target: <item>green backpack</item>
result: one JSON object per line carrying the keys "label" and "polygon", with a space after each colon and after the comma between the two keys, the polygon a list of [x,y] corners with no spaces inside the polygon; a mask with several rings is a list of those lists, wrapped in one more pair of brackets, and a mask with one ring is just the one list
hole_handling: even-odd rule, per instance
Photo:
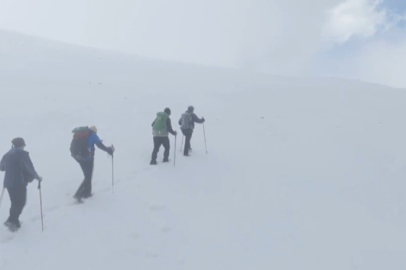
{"label": "green backpack", "polygon": [[153,126],[153,134],[156,135],[166,135],[168,134],[167,127],[167,119],[170,117],[164,112],[160,112],[158,113]]}

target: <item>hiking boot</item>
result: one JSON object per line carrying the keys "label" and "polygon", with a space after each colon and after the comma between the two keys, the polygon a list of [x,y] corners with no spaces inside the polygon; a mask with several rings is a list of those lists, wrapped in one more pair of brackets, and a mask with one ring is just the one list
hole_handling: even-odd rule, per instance
{"label": "hiking boot", "polygon": [[189,153],[184,153],[185,158],[186,157],[189,157],[190,156]]}
{"label": "hiking boot", "polygon": [[4,226],[8,227],[12,225],[12,222],[8,220],[4,222]]}
{"label": "hiking boot", "polygon": [[169,159],[168,158],[164,158],[163,161],[165,163],[169,162]]}
{"label": "hiking boot", "polygon": [[19,222],[13,222],[8,220],[3,224],[12,232],[16,232],[21,226]]}
{"label": "hiking boot", "polygon": [[76,195],[73,196],[73,198],[79,202],[82,202],[82,199],[85,197],[83,196],[84,195],[80,196],[76,194]]}
{"label": "hiking boot", "polygon": [[157,161],[155,160],[151,160],[150,165],[157,165]]}

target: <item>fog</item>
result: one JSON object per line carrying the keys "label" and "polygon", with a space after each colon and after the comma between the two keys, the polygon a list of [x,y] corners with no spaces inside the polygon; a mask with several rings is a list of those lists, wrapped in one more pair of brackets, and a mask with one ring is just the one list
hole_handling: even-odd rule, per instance
{"label": "fog", "polygon": [[[160,59],[218,66],[250,69],[277,74],[295,76],[338,76],[354,78],[396,86],[406,86],[406,80],[401,76],[395,76],[382,71],[380,78],[376,77],[376,70],[371,70],[370,65],[376,61],[375,55],[379,55],[383,65],[393,63],[385,57],[386,51],[395,49],[402,57],[406,49],[403,42],[399,42],[402,34],[391,34],[405,32],[399,26],[404,19],[401,12],[404,4],[399,4],[399,9],[395,10],[396,0],[387,1],[365,0],[221,0],[192,1],[188,0],[117,0],[113,1],[99,0],[75,0],[65,1],[43,0],[0,0],[0,28],[82,45],[125,52]],[[347,51],[344,55],[343,48]]]}

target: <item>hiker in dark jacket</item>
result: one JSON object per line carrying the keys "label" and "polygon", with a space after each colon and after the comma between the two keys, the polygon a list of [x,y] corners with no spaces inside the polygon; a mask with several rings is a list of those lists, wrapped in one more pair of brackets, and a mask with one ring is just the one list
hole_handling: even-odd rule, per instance
{"label": "hiker in dark jacket", "polygon": [[189,156],[189,152],[191,149],[191,140],[194,128],[195,127],[195,123],[204,123],[206,119],[202,118],[200,119],[194,112],[194,108],[193,106],[189,106],[187,111],[183,114],[182,115],[179,121],[179,124],[181,127],[182,132],[185,137],[184,156]]}
{"label": "hiker in dark jacket", "polygon": [[84,179],[74,196],[75,199],[81,202],[84,197],[86,199],[92,196],[92,177],[94,165],[95,145],[100,149],[106,152],[110,155],[114,155],[113,154],[115,150],[113,146],[109,147],[105,146],[100,139],[97,134],[97,130],[96,126],[92,126],[89,130],[90,134],[87,141],[88,153],[91,153],[87,156],[80,156],[74,157],[75,159],[80,165],[84,175]]}
{"label": "hiker in dark jacket", "polygon": [[170,146],[170,142],[168,137],[169,133],[175,136],[177,135],[177,132],[172,129],[171,120],[169,116],[171,115],[171,109],[167,108],[162,112],[157,113],[157,118],[152,122],[153,132],[153,136],[154,148],[153,150],[150,165],[156,165],[157,163],[156,159],[161,145],[163,145],[165,150],[164,153],[164,157],[163,162],[168,162],[169,160]]}
{"label": "hiker in dark jacket", "polygon": [[3,187],[8,191],[11,202],[9,217],[4,224],[6,226],[12,231],[18,230],[21,226],[19,219],[20,216],[26,203],[27,189],[27,185],[35,179],[42,182],[42,178],[36,172],[28,152],[24,150],[25,146],[25,141],[21,138],[16,138],[12,140],[12,149],[4,155],[0,163],[0,170],[5,172],[4,182]]}

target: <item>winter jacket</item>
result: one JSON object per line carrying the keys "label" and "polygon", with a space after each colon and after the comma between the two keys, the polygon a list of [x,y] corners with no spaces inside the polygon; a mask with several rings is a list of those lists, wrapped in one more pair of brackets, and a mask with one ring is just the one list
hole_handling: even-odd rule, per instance
{"label": "winter jacket", "polygon": [[[204,119],[200,119],[195,113],[191,113],[187,111],[184,113],[188,113],[191,114],[192,118],[191,128],[189,128],[193,130],[195,126],[195,123],[199,123],[200,124],[204,122]],[[183,126],[182,125],[182,116],[179,120],[179,125]]]}
{"label": "winter jacket", "polygon": [[97,134],[91,131],[91,132],[88,139],[88,148],[90,155],[90,156],[82,160],[86,162],[93,161],[95,154],[95,145],[100,149],[110,154],[111,156],[112,152],[111,148],[105,146],[100,139]]}
{"label": "winter jacket", "polygon": [[[154,131],[153,132],[153,136],[156,137],[167,137],[169,134],[170,133],[175,136],[176,134],[172,127],[171,122],[171,118],[170,120],[169,115],[166,121],[166,131],[162,133],[158,134]],[[154,120],[151,126],[153,127],[155,123],[155,120]]]}
{"label": "winter jacket", "polygon": [[23,186],[27,186],[27,184],[35,179],[39,180],[40,178],[36,172],[28,152],[21,149],[16,148],[12,148],[9,152],[4,155],[0,163],[0,171],[5,171],[5,174],[3,186],[6,188]]}

